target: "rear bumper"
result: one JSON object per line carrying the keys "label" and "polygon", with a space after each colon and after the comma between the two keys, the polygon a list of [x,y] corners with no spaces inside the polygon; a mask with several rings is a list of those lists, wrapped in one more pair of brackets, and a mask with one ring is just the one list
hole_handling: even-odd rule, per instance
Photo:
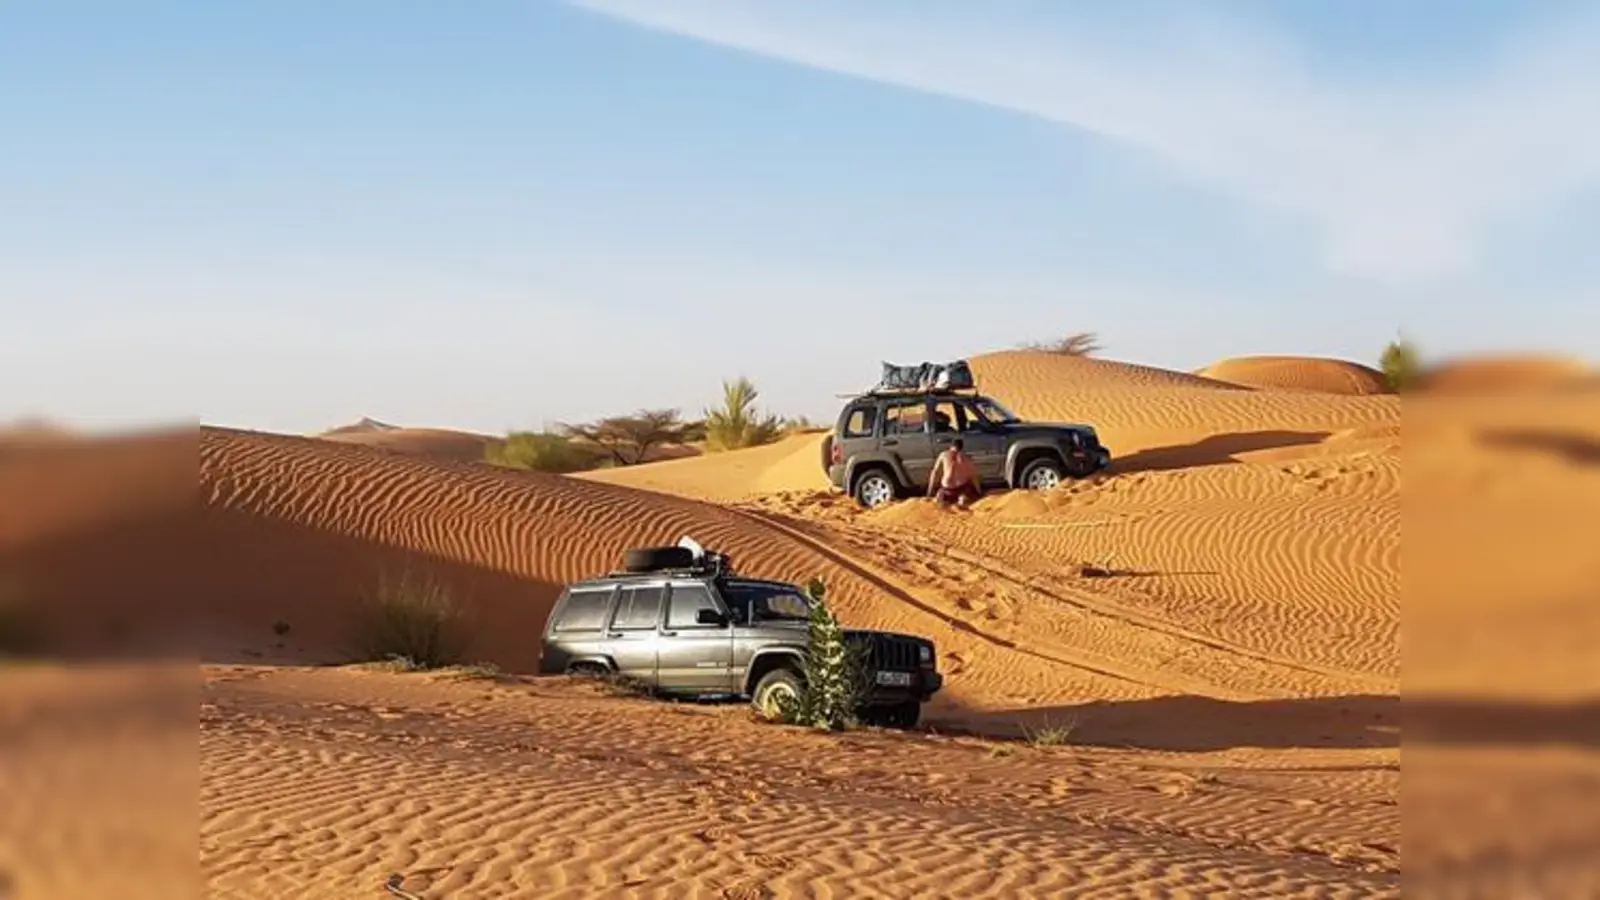
{"label": "rear bumper", "polygon": [[841,464],[829,464],[827,471],[828,478],[833,489],[841,491],[845,489],[845,465]]}

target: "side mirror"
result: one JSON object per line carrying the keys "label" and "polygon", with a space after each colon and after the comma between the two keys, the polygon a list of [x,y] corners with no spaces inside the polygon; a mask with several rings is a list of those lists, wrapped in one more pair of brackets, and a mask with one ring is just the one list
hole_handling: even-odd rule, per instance
{"label": "side mirror", "polygon": [[714,609],[701,608],[697,611],[696,618],[696,623],[702,625],[711,625],[721,627],[728,625],[728,618],[720,612]]}

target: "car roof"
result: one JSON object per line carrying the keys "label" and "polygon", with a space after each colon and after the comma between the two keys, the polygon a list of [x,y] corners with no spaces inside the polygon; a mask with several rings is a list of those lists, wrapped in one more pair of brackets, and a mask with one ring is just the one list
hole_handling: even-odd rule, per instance
{"label": "car roof", "polygon": [[748,586],[799,589],[795,583],[778,580],[734,575],[725,575],[719,578],[713,573],[688,570],[669,570],[638,572],[617,572],[573,582],[568,585],[568,589],[594,588],[611,586],[620,583],[666,579],[708,582],[715,581],[728,586]]}

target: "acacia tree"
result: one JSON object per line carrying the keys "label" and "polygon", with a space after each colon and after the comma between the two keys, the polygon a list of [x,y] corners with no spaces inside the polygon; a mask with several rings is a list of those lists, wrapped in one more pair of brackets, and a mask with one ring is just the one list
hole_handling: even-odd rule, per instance
{"label": "acacia tree", "polygon": [[634,465],[643,461],[652,448],[666,445],[687,443],[700,437],[704,429],[702,423],[682,421],[678,410],[673,409],[641,410],[631,415],[612,417],[585,424],[564,424],[560,426],[562,433],[600,448],[608,454],[618,466]]}
{"label": "acacia tree", "polygon": [[708,449],[715,450],[741,449],[770,443],[780,437],[783,431],[783,422],[776,415],[758,416],[754,406],[760,394],[748,378],[742,376],[736,380],[723,382],[723,406],[719,409],[706,411],[704,426]]}
{"label": "acacia tree", "polygon": [[1069,356],[1091,356],[1102,349],[1095,332],[1080,332],[1070,334],[1053,341],[1024,344],[1023,349]]}

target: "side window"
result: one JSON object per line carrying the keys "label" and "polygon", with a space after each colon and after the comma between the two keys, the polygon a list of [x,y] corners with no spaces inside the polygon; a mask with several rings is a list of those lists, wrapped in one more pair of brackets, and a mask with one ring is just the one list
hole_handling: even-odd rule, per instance
{"label": "side window", "polygon": [[607,606],[612,593],[612,588],[589,588],[574,590],[569,593],[554,631],[562,631],[600,630],[604,622]]}
{"label": "side window", "polygon": [[612,627],[617,630],[638,630],[655,628],[659,621],[665,588],[661,585],[623,587],[620,595]]}
{"label": "side window", "polygon": [[933,407],[933,413],[934,433],[953,433],[966,430],[965,425],[964,409],[960,408],[958,404],[952,401],[939,401]]}
{"label": "side window", "polygon": [[868,437],[872,435],[876,421],[877,406],[860,406],[852,410],[846,421],[843,431],[844,438],[857,438]]}
{"label": "side window", "polygon": [[923,433],[926,407],[925,401],[920,400],[894,404],[886,408],[884,434],[891,435],[919,434]]}
{"label": "side window", "polygon": [[704,609],[718,610],[706,586],[699,584],[673,584],[671,591],[671,599],[666,623],[668,629],[690,628],[697,627],[696,617],[699,610]]}

